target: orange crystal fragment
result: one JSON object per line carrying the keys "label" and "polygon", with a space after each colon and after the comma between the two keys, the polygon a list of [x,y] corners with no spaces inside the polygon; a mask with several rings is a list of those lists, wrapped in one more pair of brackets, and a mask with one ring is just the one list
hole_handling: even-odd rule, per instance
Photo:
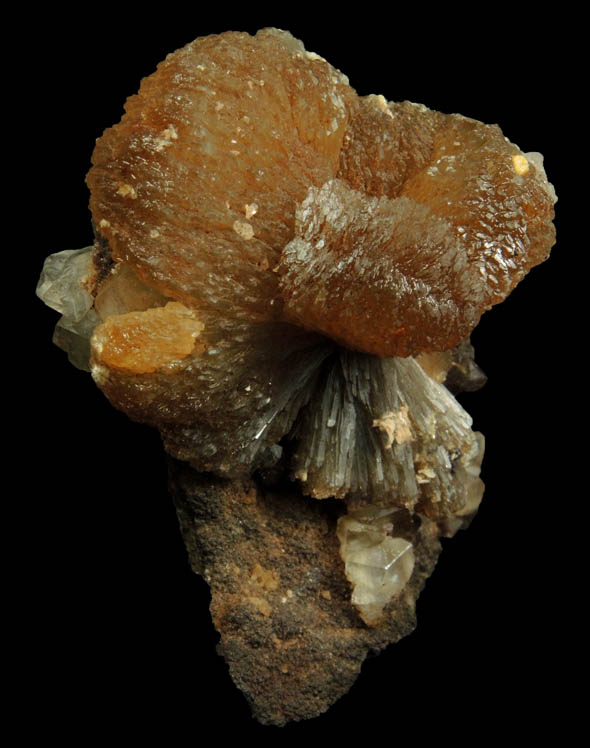
{"label": "orange crystal fragment", "polygon": [[116,371],[134,374],[145,374],[154,372],[167,366],[171,366],[195,351],[197,340],[204,328],[193,312],[177,302],[171,302],[162,307],[110,316],[103,324],[98,326],[94,333],[93,348],[96,363]]}

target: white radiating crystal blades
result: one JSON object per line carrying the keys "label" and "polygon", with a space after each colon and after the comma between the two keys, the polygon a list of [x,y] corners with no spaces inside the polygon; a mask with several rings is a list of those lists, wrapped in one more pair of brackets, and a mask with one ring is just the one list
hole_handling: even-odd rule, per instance
{"label": "white radiating crystal blades", "polygon": [[[294,459],[294,474],[303,484],[304,491],[318,498],[355,496],[366,497],[379,504],[391,503],[408,508],[420,507],[437,518],[447,517],[479,502],[483,486],[477,477],[483,451],[483,439],[471,430],[471,419],[446,388],[429,377],[413,358],[380,359],[369,355],[340,352],[331,359],[315,395],[303,412],[293,433],[298,443]],[[470,500],[459,480],[458,469],[470,471]]]}

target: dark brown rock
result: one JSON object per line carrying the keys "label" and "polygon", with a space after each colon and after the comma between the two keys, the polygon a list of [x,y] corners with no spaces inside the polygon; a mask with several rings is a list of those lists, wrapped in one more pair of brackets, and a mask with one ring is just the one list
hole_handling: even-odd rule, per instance
{"label": "dark brown rock", "polygon": [[170,461],[170,485],[193,571],[205,577],[211,588],[211,615],[221,638],[218,650],[228,663],[232,678],[245,695],[256,718],[262,723],[278,725],[319,715],[350,689],[368,652],[377,652],[411,632],[415,626],[415,601],[438,558],[440,547],[434,526],[425,519],[414,537],[416,563],[412,578],[401,596],[388,606],[383,623],[373,627],[366,626],[350,602],[350,587],[345,577],[336,534],[336,520],[345,510],[344,503],[336,500],[317,501],[303,496],[291,483],[272,489],[263,487],[254,480],[230,481],[199,473],[180,462]]}
{"label": "dark brown rock", "polygon": [[466,340],[457,346],[452,352],[452,362],[446,378],[444,382],[445,386],[454,394],[462,392],[474,392],[484,386],[487,380],[487,376],[475,362],[474,358],[475,352],[470,340]]}

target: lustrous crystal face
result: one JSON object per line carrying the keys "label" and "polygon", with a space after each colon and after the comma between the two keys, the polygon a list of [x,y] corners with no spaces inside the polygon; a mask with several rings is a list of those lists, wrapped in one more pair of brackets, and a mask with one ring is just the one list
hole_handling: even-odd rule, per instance
{"label": "lustrous crystal face", "polygon": [[394,535],[397,516],[401,511],[390,508],[379,508],[370,506],[352,512],[340,518],[338,525],[338,533],[347,576],[353,587],[351,600],[358,609],[364,621],[370,625],[379,622],[385,606],[402,592],[412,573],[414,565],[414,557],[411,541]]}
{"label": "lustrous crystal face", "polygon": [[341,498],[344,513],[336,529],[353,604],[367,626],[382,626],[415,574],[415,557],[434,536],[454,534],[477,509],[484,490],[479,476],[484,442],[450,391],[478,388],[486,380],[475,364],[468,338],[483,312],[504,299],[531,268],[546,259],[556,237],[552,223],[555,194],[545,175],[541,154],[521,152],[499,129],[459,115],[445,115],[410,102],[392,103],[379,96],[358,97],[345,76],[286,32],[266,28],[254,36],[233,32],[201,38],[168,56],[127,102],[123,119],[98,139],[87,179],[96,240],[93,247],[48,257],[37,293],[62,315],[54,339],[78,368],[85,368],[115,407],[159,429],[167,452],[196,469],[229,479],[288,476],[309,499]]}

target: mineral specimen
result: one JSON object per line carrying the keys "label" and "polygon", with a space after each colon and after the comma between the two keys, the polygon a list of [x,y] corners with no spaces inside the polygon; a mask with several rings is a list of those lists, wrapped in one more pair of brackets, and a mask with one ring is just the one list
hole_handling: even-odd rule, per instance
{"label": "mineral specimen", "polygon": [[486,378],[474,362],[469,337],[484,311],[505,298],[530,268],[546,259],[554,241],[553,208],[556,198],[538,153],[522,153],[499,129],[456,114],[446,115],[409,102],[392,103],[379,96],[358,97],[344,76],[286,32],[266,28],[254,36],[233,32],[201,38],[168,56],[127,102],[124,118],[97,141],[88,178],[95,242],[91,248],[61,251],[47,258],[38,287],[39,297],[62,314],[53,339],[77,367],[88,370],[109,401],[132,418],[158,428],[169,456],[171,487],[193,568],[212,585],[211,612],[233,677],[261,721],[278,724],[319,714],[350,687],[366,654],[402,637],[414,627],[414,603],[439,554],[439,536],[451,536],[475,515],[484,491],[479,475],[485,442],[452,394],[481,387]]}

